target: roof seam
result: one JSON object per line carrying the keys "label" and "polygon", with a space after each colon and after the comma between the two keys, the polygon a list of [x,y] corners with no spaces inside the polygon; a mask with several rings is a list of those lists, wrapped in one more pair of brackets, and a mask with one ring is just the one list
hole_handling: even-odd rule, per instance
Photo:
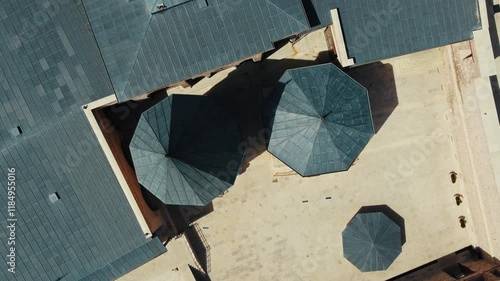
{"label": "roof seam", "polygon": [[283,12],[286,15],[293,19],[299,24],[307,28],[309,28],[309,26],[305,25],[299,20],[292,15],[287,12],[278,6],[274,3],[269,0],[266,0],[266,2],[275,7],[279,10]]}
{"label": "roof seam", "polygon": [[130,83],[130,79],[132,72],[133,71],[138,60],[139,54],[141,51],[143,47],[144,42],[145,42],[148,31],[151,29],[151,23],[155,15],[150,15],[150,18],[148,22],[147,27],[144,33],[144,36],[142,40],[135,56],[134,62],[127,76],[126,83],[126,84],[123,90],[123,93],[125,93],[129,87]]}

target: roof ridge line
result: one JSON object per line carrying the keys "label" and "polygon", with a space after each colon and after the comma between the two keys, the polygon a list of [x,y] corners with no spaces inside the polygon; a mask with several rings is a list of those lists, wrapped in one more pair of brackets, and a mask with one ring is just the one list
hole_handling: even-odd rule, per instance
{"label": "roof ridge line", "polygon": [[[326,90],[325,92],[325,96],[323,102],[322,108],[322,112],[325,112],[327,103],[327,97],[329,94],[329,90],[328,92],[329,86],[334,83],[333,82],[332,80],[335,80],[333,75],[331,71],[329,71],[328,78],[328,80],[326,84],[325,85]],[[336,94],[335,97],[337,96]],[[333,106],[332,107],[333,109]]]}
{"label": "roof ridge line", "polygon": [[[354,144],[362,149],[365,147],[359,145],[354,139],[342,130],[342,131]],[[340,149],[334,142],[335,147],[344,154],[348,157],[349,157],[348,153]],[[350,128],[352,129],[351,127],[344,125],[333,122],[330,122],[336,125],[338,125],[346,128]],[[329,130],[327,130],[329,136],[332,137],[332,136]],[[354,129],[353,130],[359,131],[360,130]],[[353,159],[353,160],[354,161],[356,158]]]}
{"label": "roof ridge line", "polygon": [[[146,29],[144,33],[144,36],[135,55],[134,63],[130,69],[130,71],[127,76],[126,83],[126,84],[123,90],[123,94],[129,88],[130,84],[130,80],[131,74],[135,67],[137,63],[139,54],[142,49],[149,30],[151,29],[151,23],[154,16],[154,15],[150,13],[150,18]],[[158,4],[158,0],[155,2],[155,6],[157,2]],[[154,5],[153,8],[151,9],[154,9]]]}
{"label": "roof ridge line", "polygon": [[[309,129],[310,128],[312,127],[307,127],[303,129],[302,129],[296,133],[293,137],[289,138],[287,138],[284,140],[274,145],[276,146],[280,145],[286,141],[288,140],[288,141],[301,133],[305,130]],[[316,117],[312,117],[307,115],[299,114],[298,113],[286,112],[289,114],[293,114],[303,116],[305,116],[309,118],[314,118]],[[320,122],[318,119],[318,123]]]}
{"label": "roof ridge line", "polygon": [[[192,179],[189,175],[182,173],[178,166],[176,162],[177,161],[178,161],[183,165],[185,165],[191,168],[194,172],[206,179],[206,176],[199,172],[203,172],[203,173],[211,176],[213,176],[208,173],[204,172],[192,165],[178,158],[173,157],[172,163],[175,165],[183,179],[183,180],[187,182],[189,187],[197,197],[197,198],[203,205],[204,201],[203,203],[204,200],[211,201],[204,196],[197,192],[196,191],[188,182],[186,178],[190,178]],[[218,189],[215,184],[212,183],[214,182],[209,182],[210,184]],[[206,189],[202,188],[210,194],[213,195],[211,192]],[[186,199],[187,197],[187,192],[186,194]]]}
{"label": "roof ridge line", "polygon": [[[285,14],[293,19],[298,23],[301,25],[306,27],[307,28],[311,27],[309,26],[308,26],[303,23],[295,17],[284,10],[270,0],[266,0],[266,2],[275,7],[281,11]],[[305,14],[305,11],[304,12]]]}
{"label": "roof ridge line", "polygon": [[[293,84],[300,90],[302,97],[303,95],[309,106],[319,115],[317,117],[322,117],[321,116],[321,115],[318,111],[318,110],[312,102],[307,96],[305,93],[304,89],[297,83],[292,75],[293,69],[291,70],[292,71],[288,70],[285,72],[290,76],[290,80],[284,85],[289,84]],[[307,116],[314,118],[317,118],[315,117],[317,116],[311,116],[308,114],[301,114]],[[283,91],[283,93],[285,92],[287,91]]]}
{"label": "roof ridge line", "polygon": [[[179,161],[185,164],[184,162],[174,157],[169,157],[168,161],[175,167],[179,175],[183,182],[185,182],[188,187],[195,193],[194,190],[188,182],[185,176],[181,171],[179,167],[176,162],[177,161]],[[182,188],[182,190],[184,193],[184,198],[188,198],[187,188]],[[176,188],[174,188],[175,192],[176,192],[179,199],[181,199],[180,193],[179,192],[180,190]],[[168,170],[168,172],[170,176],[170,172]]]}
{"label": "roof ridge line", "polygon": [[[313,149],[311,149],[307,157],[307,161],[305,161],[306,165],[306,167],[304,171],[304,174],[306,174],[307,168],[309,166],[309,162],[311,159]],[[313,147],[317,138],[322,125],[321,123],[323,122],[319,121],[318,120],[319,125],[317,130],[315,131],[315,135],[313,139]]]}
{"label": "roof ridge line", "polygon": [[325,120],[333,124],[347,128],[357,131],[364,134],[370,134],[370,132],[366,132],[352,126],[349,126],[341,123],[335,122],[337,121]]}
{"label": "roof ridge line", "polygon": [[[339,154],[342,154],[348,157],[349,157],[348,153],[347,153],[338,147],[335,141],[335,137],[331,134],[330,129],[329,131],[327,127],[326,129],[326,124],[323,124],[327,122],[323,121],[322,120],[322,125],[325,126],[326,131],[328,136],[332,142],[333,146],[339,151]],[[345,163],[343,160],[339,162],[342,162],[344,165]],[[337,123],[331,122],[335,124]],[[351,140],[353,139],[349,137]],[[354,140],[353,141],[354,143]]]}
{"label": "roof ridge line", "polygon": [[88,14],[86,5],[85,2],[87,1],[81,1],[82,6],[85,17],[85,19],[84,19],[86,27],[90,28],[90,32],[89,32],[92,38],[92,40],[97,48],[97,52],[99,53],[100,62],[103,66],[107,77],[107,79],[110,84],[113,91],[113,95],[117,98],[116,92],[117,94],[117,92],[112,79],[105,60],[104,61],[104,56],[98,40],[94,31],[94,28],[91,22]]}
{"label": "roof ridge line", "polygon": [[[167,96],[167,97],[156,104],[152,107],[148,109],[145,113],[148,112],[153,109],[154,117],[155,118],[157,122],[156,126],[158,131],[158,136],[157,133],[153,130],[155,129],[151,128],[156,137],[161,146],[164,148],[166,153],[168,154],[170,149],[170,140],[171,130],[169,127],[171,121],[171,117],[169,120],[169,123],[166,124],[167,129],[167,133],[169,137],[169,143],[168,147],[164,147],[161,141],[161,137],[159,134],[160,130],[159,128],[160,124],[158,122],[160,119],[156,116],[157,111],[157,107],[160,107],[161,109],[162,116],[166,115],[165,114],[165,108],[164,103],[168,103],[168,105],[170,108],[170,112],[172,112],[172,105],[171,96]],[[150,127],[152,126],[151,125],[149,119],[147,123]],[[142,119],[142,115],[141,113],[141,117]]]}
{"label": "roof ridge line", "polygon": [[[206,179],[210,184],[218,190],[217,185],[215,185],[213,181],[208,181],[208,177],[216,178],[217,179],[221,182],[226,182],[220,179],[216,176],[208,172],[202,170],[193,165],[187,163],[181,160],[178,160],[188,165],[199,175]],[[214,195],[213,193],[208,190],[204,188],[203,188],[206,192],[212,194],[210,195]],[[195,192],[199,197],[203,197],[205,200],[205,198],[193,189]],[[216,196],[218,196],[217,194]]]}

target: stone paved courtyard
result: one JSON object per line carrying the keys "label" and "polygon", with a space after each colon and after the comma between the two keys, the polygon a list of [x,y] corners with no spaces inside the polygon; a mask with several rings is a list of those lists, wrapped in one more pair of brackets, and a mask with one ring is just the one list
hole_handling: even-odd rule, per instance
{"label": "stone paved courtyard", "polygon": [[[461,229],[457,217],[468,214],[467,200],[460,206],[455,205],[454,194],[463,193],[462,178],[453,184],[448,173],[459,169],[452,132],[449,91],[445,88],[444,54],[442,48],[391,59],[375,65],[362,66],[348,73],[369,90],[375,126],[377,133],[349,171],[307,178],[289,173],[268,152],[256,153],[254,158],[227,194],[213,202],[214,212],[197,221],[210,247],[211,280],[382,280],[392,277],[474,243],[472,223]],[[362,206],[386,204],[405,219],[406,241],[401,254],[387,271],[363,273],[343,258],[341,232],[349,221]],[[151,273],[151,280],[161,280],[161,267],[146,264],[139,271]],[[191,258],[184,262],[194,264]]]}
{"label": "stone paved courtyard", "polygon": [[[274,176],[272,155],[264,153],[252,161],[245,173],[238,178],[235,186],[222,198],[214,202],[215,212],[197,222],[206,228],[204,233],[211,247],[212,271],[210,275],[213,280],[334,280],[330,277],[335,275],[335,280],[384,280],[471,244],[468,229],[461,229],[458,223],[458,216],[467,215],[466,205],[456,206],[453,194],[462,192],[460,182],[452,184],[448,173],[458,168],[449,117],[448,97],[444,89],[439,69],[442,62],[442,54],[439,49],[429,51],[387,61],[385,65],[361,68],[351,75],[369,88],[376,125],[378,132],[362,153],[354,166],[347,172],[304,178],[297,176]],[[368,273],[361,273],[342,256],[341,231],[361,206],[386,204],[405,218],[406,234],[407,241],[403,247],[403,252],[387,271]],[[395,84],[391,85],[393,70]]]}

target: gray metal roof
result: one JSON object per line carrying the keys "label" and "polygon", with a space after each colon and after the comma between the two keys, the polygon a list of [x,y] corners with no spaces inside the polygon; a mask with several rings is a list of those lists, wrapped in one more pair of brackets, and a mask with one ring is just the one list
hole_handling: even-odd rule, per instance
{"label": "gray metal roof", "polygon": [[166,204],[177,205],[193,205],[202,206],[207,204],[227,190],[235,181],[239,168],[244,156],[239,147],[242,141],[238,125],[234,119],[210,97],[204,96],[182,95],[172,95],[157,104],[142,114],[130,144],[130,149],[138,181],[147,189]]}
{"label": "gray metal roof", "polygon": [[[2,1],[0,9],[0,136],[0,178],[5,182],[9,166],[16,168],[16,216],[17,220],[16,241],[16,274],[7,273],[6,266],[0,273],[0,280],[64,280],[112,280],[166,250],[158,239],[146,239],[80,107],[99,98],[114,94],[97,46],[84,16],[84,11],[79,1],[58,1],[54,0],[34,2],[28,5],[14,0]],[[2,264],[6,265],[7,243],[0,243],[0,248]],[[7,188],[0,188],[0,201],[7,202]],[[0,231],[0,240],[7,241],[7,229],[3,226]],[[2,208],[0,218],[5,223],[7,219],[6,209]],[[19,132],[18,125],[22,133],[15,138],[10,131]]]}
{"label": "gray metal roof", "polygon": [[472,32],[481,28],[477,0],[439,0],[386,1],[372,0],[307,0],[312,2],[313,9],[308,10],[311,25],[324,25],[331,24],[330,9],[338,8],[349,56],[355,59],[355,64],[360,64],[445,45],[474,38]]}
{"label": "gray metal roof", "polygon": [[[221,0],[185,1],[165,1],[167,9],[159,13],[151,14],[162,1],[149,0],[143,1],[111,0],[107,1],[93,0],[83,0],[85,7],[117,96],[121,102],[133,97],[197,75],[271,49],[274,41],[309,29],[309,25],[300,0],[265,0],[243,1]],[[207,4],[199,6],[201,1]]]}
{"label": "gray metal roof", "polygon": [[363,272],[385,270],[390,266],[402,251],[401,230],[398,225],[381,212],[375,212],[373,213],[362,213],[358,214],[351,220],[342,233],[344,257]]}
{"label": "gray metal roof", "polygon": [[339,171],[347,170],[374,134],[367,90],[331,63],[317,66],[288,70],[281,78],[265,104],[264,111],[264,119],[268,128],[272,131],[268,144],[268,151],[274,155],[301,175],[307,176]]}
{"label": "gray metal roof", "polygon": [[[348,54],[360,64],[440,46],[472,38],[472,31],[480,28],[476,0],[448,0],[438,1],[426,0],[404,1],[350,0],[262,0],[246,1],[220,0],[186,0],[164,1],[150,0],[138,1],[116,0],[101,1],[97,0],[83,0],[84,5],[118,99],[124,101],[141,94],[146,93],[271,49],[275,41],[295,34],[309,31],[310,24],[317,27],[331,24],[330,9],[339,8]],[[160,3],[165,3],[166,9],[153,14]]]}

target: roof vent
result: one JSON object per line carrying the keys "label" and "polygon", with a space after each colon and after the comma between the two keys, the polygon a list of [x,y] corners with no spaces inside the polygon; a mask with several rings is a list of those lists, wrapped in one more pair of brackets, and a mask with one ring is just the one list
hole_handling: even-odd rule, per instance
{"label": "roof vent", "polygon": [[156,10],[150,13],[154,15],[155,14],[163,12],[169,8],[163,3],[159,3],[161,4],[156,5]]}
{"label": "roof vent", "polygon": [[58,201],[59,199],[60,201],[60,197],[58,193],[56,192],[49,194],[49,201],[50,199],[51,203],[54,203]]}
{"label": "roof vent", "polygon": [[10,131],[10,132],[13,137],[17,137],[21,135],[23,133],[21,127],[19,126],[17,126],[13,128]]}
{"label": "roof vent", "polygon": [[[153,14],[161,13],[167,10],[181,5],[190,2],[194,0],[164,0],[163,2],[156,5],[156,6],[151,13],[151,14],[155,15]],[[203,5],[203,3],[199,4],[199,6]],[[205,7],[206,6],[209,4],[205,3]],[[202,0],[204,1],[206,0]]]}

